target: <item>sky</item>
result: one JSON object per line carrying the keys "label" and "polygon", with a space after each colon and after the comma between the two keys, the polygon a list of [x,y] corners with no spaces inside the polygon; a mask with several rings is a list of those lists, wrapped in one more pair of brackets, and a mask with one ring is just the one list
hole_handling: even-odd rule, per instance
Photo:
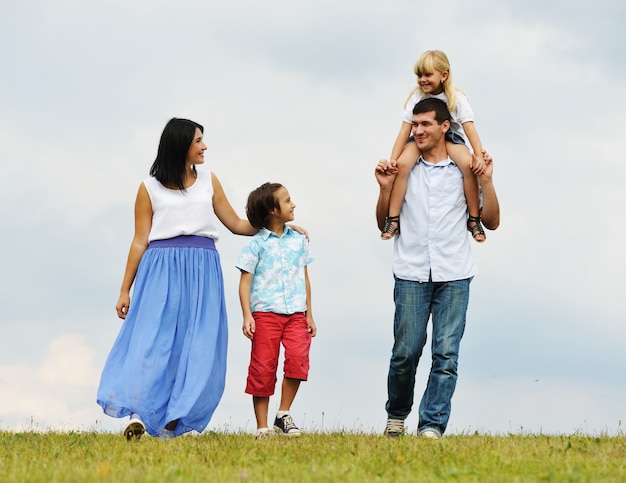
{"label": "sky", "polygon": [[[114,312],[133,229],[133,206],[136,192],[154,159],[161,130],[171,117],[187,117],[204,125],[207,148],[203,169],[215,171],[232,205],[242,217],[248,192],[267,181],[284,183],[296,204],[296,223],[309,230],[314,261],[309,268],[318,335],[312,343],[310,379],[302,385],[291,411],[304,431],[382,432],[385,425],[386,378],[393,337],[392,242],[380,241],[373,214],[378,191],[373,172],[377,160],[388,157],[401,123],[403,104],[415,81],[412,66],[423,50],[442,49],[449,55],[454,82],[468,94],[481,140],[494,159],[494,181],[501,204],[501,226],[482,244],[470,242],[480,273],[473,279],[449,434],[623,434],[626,411],[624,275],[626,268],[626,163],[622,139],[626,121],[622,99],[626,98],[625,3],[619,0],[569,1],[450,0],[444,10],[420,1],[322,0],[315,2],[265,1],[29,0],[0,3],[0,211],[2,248],[0,258],[0,430],[120,431],[126,421],[105,417],[95,399],[103,365],[122,323]],[[251,398],[244,393],[250,343],[242,334],[235,259],[246,240],[222,228],[218,244],[224,273],[230,334],[226,390],[207,430],[252,432],[255,427]],[[417,372],[416,402],[425,388],[430,355],[426,350]],[[409,432],[417,427],[417,404],[406,422]],[[270,400],[270,414],[277,409],[278,396]]]}

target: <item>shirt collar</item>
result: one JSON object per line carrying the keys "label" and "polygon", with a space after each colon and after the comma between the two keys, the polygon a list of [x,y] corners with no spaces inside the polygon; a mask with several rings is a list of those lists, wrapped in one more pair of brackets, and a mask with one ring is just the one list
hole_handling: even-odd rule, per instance
{"label": "shirt collar", "polygon": [[420,155],[418,162],[419,163],[420,161],[429,166],[434,166],[439,167],[451,165],[457,166],[455,162],[448,156],[446,160],[443,160],[436,164],[430,163],[432,162],[427,161]]}
{"label": "shirt collar", "polygon": [[[266,240],[272,236],[275,237],[279,238],[279,236],[275,233],[271,231],[264,227],[259,231],[259,235],[264,239],[262,240]],[[295,232],[287,225],[285,225],[283,235],[283,237],[288,236],[289,236]]]}

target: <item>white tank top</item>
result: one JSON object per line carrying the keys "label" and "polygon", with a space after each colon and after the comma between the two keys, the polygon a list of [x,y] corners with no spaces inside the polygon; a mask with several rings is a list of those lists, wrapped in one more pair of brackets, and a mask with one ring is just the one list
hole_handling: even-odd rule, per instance
{"label": "white tank top", "polygon": [[184,191],[166,188],[154,177],[147,178],[143,182],[148,192],[151,201],[153,214],[151,230],[149,236],[149,241],[167,239],[182,235],[194,235],[203,236],[218,240],[217,219],[213,207],[213,193],[211,172],[198,170],[195,183]]}

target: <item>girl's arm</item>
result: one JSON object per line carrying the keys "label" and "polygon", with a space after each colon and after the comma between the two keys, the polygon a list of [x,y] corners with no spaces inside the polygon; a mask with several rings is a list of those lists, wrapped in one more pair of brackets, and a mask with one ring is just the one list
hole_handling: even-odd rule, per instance
{"label": "girl's arm", "polygon": [[308,274],[308,270],[305,265],[304,270],[306,289],[306,306],[307,304],[306,318],[308,325],[308,330],[312,337],[316,337],[317,330],[316,325],[313,319],[312,311],[311,306],[311,288]]}
{"label": "girl's arm", "polygon": [[462,126],[474,153],[476,157],[471,166],[470,167],[475,174],[478,175],[482,174],[485,168],[485,162],[483,156],[483,149],[481,141],[479,137],[473,121],[467,121]]}
{"label": "girl's arm", "polygon": [[402,153],[409,137],[411,133],[412,125],[403,121],[398,135],[394,143],[391,154],[390,161],[395,167],[395,163]]}
{"label": "girl's arm", "polygon": [[150,198],[143,182],[139,188],[135,204],[135,232],[131,244],[119,297],[116,307],[118,318],[125,319],[130,306],[130,290],[135,278],[138,267],[142,257],[148,245],[149,234],[151,229],[152,219],[152,207]]}
{"label": "girl's arm", "polygon": [[240,218],[230,204],[224,192],[221,184],[215,174],[211,172],[213,191],[213,206],[215,214],[223,225],[230,231],[235,234],[244,235],[253,235],[259,231],[253,227],[248,220]]}
{"label": "girl's arm", "polygon": [[241,274],[239,288],[239,295],[243,318],[243,327],[242,327],[244,335],[250,339],[253,339],[255,328],[255,322],[251,312],[250,303],[250,292],[253,275],[250,273],[245,271],[241,271]]}

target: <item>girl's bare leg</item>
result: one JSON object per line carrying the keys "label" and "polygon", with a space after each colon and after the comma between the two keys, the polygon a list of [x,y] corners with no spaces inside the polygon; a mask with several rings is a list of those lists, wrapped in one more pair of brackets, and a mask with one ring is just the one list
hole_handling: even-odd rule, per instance
{"label": "girl's bare leg", "polygon": [[471,171],[472,154],[464,145],[446,142],[447,151],[450,157],[457,165],[461,169],[463,176],[464,191],[467,204],[467,207],[470,218],[468,221],[468,229],[472,234],[473,238],[480,243],[486,241],[486,236],[480,222],[479,188],[477,176]]}
{"label": "girl's bare leg", "polygon": [[[388,218],[399,217],[399,215],[406,192],[408,176],[411,170],[415,166],[420,154],[416,142],[409,142],[405,147],[402,153],[397,160],[397,164],[398,172],[394,181],[390,197]],[[391,239],[394,235],[399,233],[399,218],[395,221],[390,221],[385,224],[385,228],[381,234],[381,239]]]}

